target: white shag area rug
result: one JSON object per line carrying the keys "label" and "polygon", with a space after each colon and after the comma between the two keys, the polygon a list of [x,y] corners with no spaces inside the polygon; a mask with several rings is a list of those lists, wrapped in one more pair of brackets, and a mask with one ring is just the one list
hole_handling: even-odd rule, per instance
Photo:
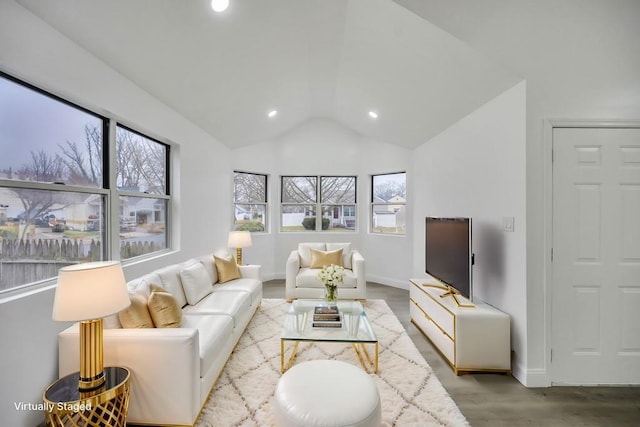
{"label": "white shag area rug", "polygon": [[[197,422],[196,427],[273,426],[272,407],[273,393],[280,376],[280,335],[284,316],[291,305],[282,299],[263,299],[262,304],[239,341],[207,401]],[[469,426],[467,421],[417,349],[398,320],[384,300],[366,300],[364,307],[379,340],[379,373],[371,374],[377,385],[381,399],[383,426]],[[308,360],[329,359],[341,360],[361,366],[351,344],[329,343],[309,343],[301,342],[298,348],[295,364]],[[292,343],[287,343],[288,350]]]}

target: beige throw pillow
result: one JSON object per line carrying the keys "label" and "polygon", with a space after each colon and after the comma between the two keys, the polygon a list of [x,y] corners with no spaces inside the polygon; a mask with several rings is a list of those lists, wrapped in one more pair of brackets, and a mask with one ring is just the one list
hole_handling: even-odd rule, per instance
{"label": "beige throw pillow", "polygon": [[218,276],[219,283],[224,283],[234,279],[240,279],[240,273],[237,265],[235,259],[231,256],[227,258],[222,258],[214,255],[214,260]]}
{"label": "beige throw pillow", "polygon": [[182,312],[174,296],[170,293],[162,288],[155,285],[151,285],[151,289],[152,291],[148,301],[148,306],[149,312],[154,324],[158,328],[175,328],[180,327],[182,318]]}
{"label": "beige throw pillow", "polygon": [[338,249],[333,251],[322,251],[314,249],[310,249],[311,257],[310,268],[322,268],[331,264],[336,265],[343,266],[343,259],[342,255],[343,251],[342,249]]}
{"label": "beige throw pillow", "polygon": [[139,294],[129,294],[131,305],[127,308],[118,313],[118,318],[123,328],[153,328],[154,324],[149,312],[147,305],[147,301],[143,295]]}

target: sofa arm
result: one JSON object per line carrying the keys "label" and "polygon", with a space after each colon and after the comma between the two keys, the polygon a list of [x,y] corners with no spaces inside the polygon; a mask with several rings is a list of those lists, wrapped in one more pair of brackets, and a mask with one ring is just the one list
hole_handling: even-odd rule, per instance
{"label": "sofa arm", "polygon": [[260,272],[261,266],[259,265],[242,265],[238,266],[241,278],[249,278],[253,279],[260,280]]}
{"label": "sofa arm", "polygon": [[[128,368],[130,372],[131,395],[127,423],[190,425],[194,423],[200,409],[201,398],[200,387],[199,338],[198,329],[186,328],[166,328],[160,329],[151,328],[147,329],[104,329],[104,366],[119,366]],[[77,324],[59,333],[59,376],[64,376],[79,370],[79,329]]]}
{"label": "sofa arm", "polygon": [[357,288],[364,290],[366,289],[366,280],[365,263],[365,259],[359,251],[355,250],[352,253],[352,269],[357,282]]}
{"label": "sofa arm", "polygon": [[293,250],[290,254],[288,258],[286,263],[285,280],[285,297],[288,299],[295,298],[296,280],[297,275],[300,269],[300,259],[299,254],[297,250]]}

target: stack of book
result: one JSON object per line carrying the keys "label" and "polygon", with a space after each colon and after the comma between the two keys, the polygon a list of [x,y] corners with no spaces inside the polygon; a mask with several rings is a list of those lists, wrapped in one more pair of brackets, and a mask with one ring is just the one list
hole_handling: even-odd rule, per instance
{"label": "stack of book", "polygon": [[312,326],[319,328],[342,328],[341,315],[336,305],[329,305],[327,306],[317,306],[314,308],[313,321]]}

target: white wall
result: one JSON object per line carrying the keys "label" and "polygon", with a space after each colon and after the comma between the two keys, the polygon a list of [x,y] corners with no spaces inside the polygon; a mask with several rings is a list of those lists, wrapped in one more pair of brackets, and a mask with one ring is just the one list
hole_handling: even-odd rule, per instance
{"label": "white wall", "polygon": [[[514,375],[521,381],[526,371],[527,329],[526,285],[526,125],[526,84],[522,82],[499,96],[418,148],[414,154],[415,188],[420,188],[415,193],[413,259],[413,273],[415,277],[424,277],[424,217],[429,216],[459,216],[472,218],[475,265],[473,269],[473,288],[474,296],[509,314],[511,318]],[[515,232],[503,231],[503,217],[515,217]]]}
{"label": "white wall", "polygon": [[[229,150],[198,128],[124,78],[119,74],[48,26],[12,1],[1,1],[0,6],[0,69],[50,92],[98,112],[123,119],[132,127],[167,139],[174,143],[175,165],[174,171],[173,208],[177,227],[171,232],[176,251],[156,258],[124,267],[127,278],[135,277],[167,263],[183,260],[226,245],[227,228],[214,226],[229,219],[223,214],[230,211],[231,168]],[[44,389],[57,377],[57,332],[68,325],[51,321],[51,313],[54,291],[53,285],[29,294],[0,300],[0,334],[3,350],[0,354],[2,377],[0,384],[0,426],[31,427],[43,421],[43,413],[36,411],[17,411],[14,403],[40,403]]]}
{"label": "white wall", "polygon": [[497,2],[471,2],[463,0],[396,0],[481,52],[525,78],[527,82],[527,248],[527,297],[528,326],[527,386],[550,386],[550,337],[553,324],[564,319],[551,319],[550,246],[551,229],[550,212],[551,156],[543,129],[547,119],[603,122],[640,120],[640,52],[637,41],[640,37],[640,2],[636,0],[552,0]]}
{"label": "white wall", "polygon": [[[385,284],[407,287],[403,278],[408,278],[411,267],[411,226],[406,236],[387,236],[373,235],[368,232],[370,193],[370,174],[406,171],[411,178],[411,151],[393,145],[368,139],[334,121],[326,119],[312,119],[273,140],[233,150],[233,169],[249,172],[269,174],[269,234],[253,234],[254,246],[245,250],[243,256],[247,263],[258,263],[262,265],[263,279],[284,278],[286,260],[291,250],[296,248],[300,241],[352,241],[354,247],[361,251],[367,260],[367,279]],[[356,232],[329,233],[311,232],[293,232],[283,233],[279,231],[280,175],[304,175],[357,175],[358,227]]]}

